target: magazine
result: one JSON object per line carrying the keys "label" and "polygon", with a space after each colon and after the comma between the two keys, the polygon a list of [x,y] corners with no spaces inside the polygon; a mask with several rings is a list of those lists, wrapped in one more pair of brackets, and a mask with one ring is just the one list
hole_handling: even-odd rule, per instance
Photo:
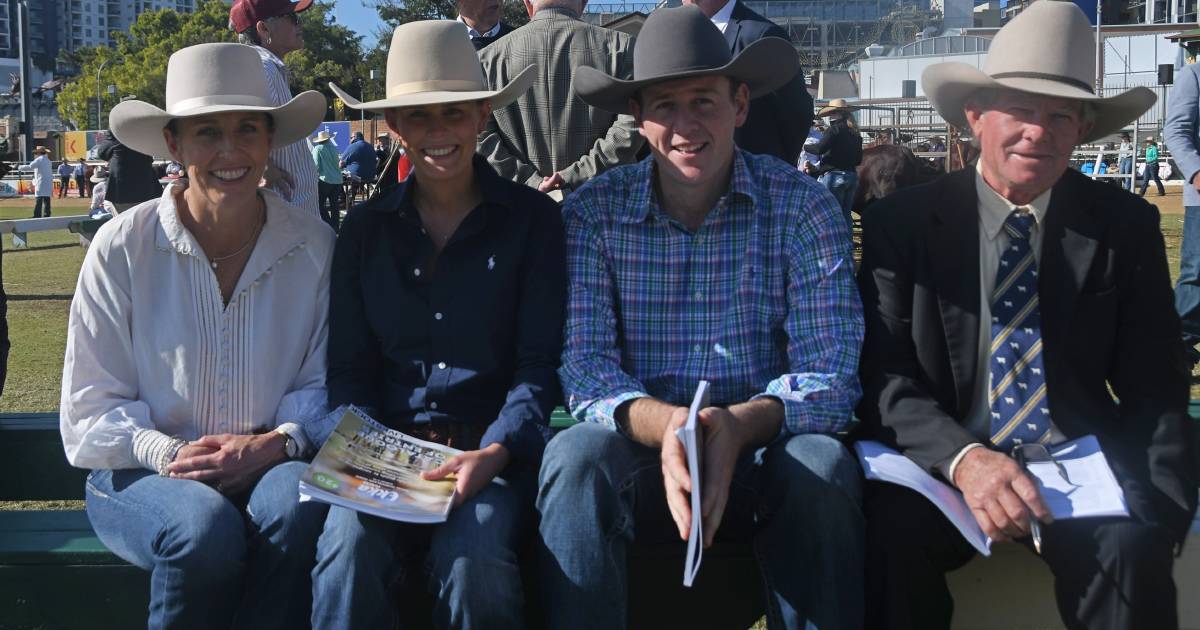
{"label": "magazine", "polygon": [[683,579],[683,585],[690,588],[699,570],[703,552],[703,537],[701,503],[702,494],[701,485],[703,458],[703,428],[698,421],[698,413],[709,405],[709,382],[701,380],[698,384],[685,425],[676,430],[676,434],[682,443],[685,449],[691,484],[691,521]]}
{"label": "magazine", "polygon": [[317,500],[393,520],[417,523],[444,523],[450,509],[455,489],[455,480],[427,481],[419,473],[433,469],[462,452],[446,446],[417,439],[379,424],[360,409],[350,406],[343,415],[338,424],[302,476],[299,485],[301,500]]}

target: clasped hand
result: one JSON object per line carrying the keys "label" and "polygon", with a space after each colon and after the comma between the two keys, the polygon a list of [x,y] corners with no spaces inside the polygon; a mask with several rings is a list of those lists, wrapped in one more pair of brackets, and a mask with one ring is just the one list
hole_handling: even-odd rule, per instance
{"label": "clasped hand", "polygon": [[1045,523],[1053,522],[1053,518],[1042,498],[1036,484],[1014,460],[1004,454],[984,448],[973,448],[964,455],[954,472],[954,483],[961,491],[979,526],[994,541],[1001,542],[1023,537],[1030,534],[1030,515]]}
{"label": "clasped hand", "polygon": [[439,467],[421,473],[421,477],[428,481],[436,481],[445,479],[453,474],[456,482],[453,504],[456,507],[479,492],[497,476],[508,465],[510,458],[509,449],[498,443],[494,443],[482,449],[465,452],[449,459]]}
{"label": "clasped hand", "polygon": [[[744,446],[744,439],[738,430],[736,419],[727,409],[709,406],[699,412],[697,418],[703,429],[703,468],[701,476],[702,489],[701,512],[705,548],[710,547],[721,523],[737,461]],[[674,410],[662,438],[661,461],[668,506],[681,538],[685,540],[689,537],[692,517],[690,495],[692,489],[685,448],[674,432],[686,423],[689,409],[680,407]]]}
{"label": "clasped hand", "polygon": [[235,494],[249,487],[263,471],[285,458],[283,445],[284,437],[277,433],[271,432],[255,435],[216,434],[204,436],[186,445],[179,450],[173,462],[167,466],[167,472],[172,478],[187,479],[208,483],[224,494]]}

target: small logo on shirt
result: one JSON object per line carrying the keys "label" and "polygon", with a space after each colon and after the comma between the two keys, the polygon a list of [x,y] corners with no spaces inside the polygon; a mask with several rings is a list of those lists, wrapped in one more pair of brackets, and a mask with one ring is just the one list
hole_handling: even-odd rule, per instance
{"label": "small logo on shirt", "polygon": [[487,264],[487,268],[489,271],[494,269],[495,265],[495,258],[494,253],[493,255],[489,257]]}

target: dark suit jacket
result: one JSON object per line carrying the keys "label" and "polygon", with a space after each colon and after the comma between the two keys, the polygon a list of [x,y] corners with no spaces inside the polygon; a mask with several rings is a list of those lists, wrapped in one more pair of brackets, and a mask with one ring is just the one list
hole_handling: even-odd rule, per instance
{"label": "dark suit jacket", "polygon": [[109,130],[106,136],[106,141],[97,147],[97,157],[108,162],[109,177],[105,199],[113,203],[139,203],[162,196],[163,189],[154,171],[152,157],[134,150],[119,142]]}
{"label": "dark suit jacket", "polygon": [[[752,100],[746,121],[735,133],[736,145],[752,153],[775,155],[791,164],[796,164],[814,117],[813,100],[806,90],[802,70],[785,85],[772,93]],[[724,35],[734,56],[750,44],[764,37],[777,37],[790,41],[786,33],[781,27],[750,9],[739,1],[735,5]]]}
{"label": "dark suit jacket", "polygon": [[509,33],[513,32],[515,28],[505,23],[501,22],[499,24],[500,28],[496,35],[492,36],[483,36],[476,38],[472,38],[471,41],[477,51],[478,51]]}
{"label": "dark suit jacket", "polygon": [[[1182,542],[1198,502],[1191,423],[1187,415],[1189,380],[1156,207],[1069,169],[1055,185],[1044,221],[1038,286],[1049,406],[1054,423],[1069,439],[1095,433],[1122,485],[1132,513],[1166,528]],[[974,170],[966,169],[941,177],[934,182],[896,192],[875,205],[864,226],[864,254],[860,278],[866,325],[861,372],[864,394],[858,413],[863,422],[861,434],[886,442],[929,471],[942,470],[964,445],[982,440],[963,427],[975,391],[977,363],[980,306],[978,213]]]}

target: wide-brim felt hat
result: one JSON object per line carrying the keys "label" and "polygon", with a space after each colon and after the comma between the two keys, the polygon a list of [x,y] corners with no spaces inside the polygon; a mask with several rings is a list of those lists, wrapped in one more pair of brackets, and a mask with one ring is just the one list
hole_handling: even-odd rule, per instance
{"label": "wide-brim felt hat", "polygon": [[322,130],[313,138],[312,142],[318,144],[327,142],[333,139],[333,136],[326,130]]}
{"label": "wide-brim felt hat", "polygon": [[817,112],[817,117],[823,117],[835,112],[843,111],[847,112],[856,110],[857,108],[846,103],[845,99],[835,98],[830,101]]}
{"label": "wide-brim felt hat", "polygon": [[797,52],[790,42],[778,37],[765,37],[754,42],[732,57],[723,34],[699,8],[693,5],[656,9],[647,18],[635,42],[633,79],[623,79],[611,76],[600,70],[586,66],[578,67],[573,88],[584,102],[600,109],[620,114],[630,114],[629,100],[642,88],[652,84],[679,79],[713,76],[726,76],[735,81],[747,84],[751,98],[767,94],[782,86],[792,79],[800,68]]}
{"label": "wide-brim felt hat", "polygon": [[36,146],[33,151],[34,154],[50,154],[52,150],[47,147],[41,146]]}
{"label": "wide-brim felt hat", "polygon": [[109,176],[108,171],[98,170],[94,171],[93,175],[88,178],[93,183],[98,183],[107,180]]}
{"label": "wide-brim felt hat", "polygon": [[282,106],[272,103],[267,91],[267,77],[258,53],[252,47],[231,43],[210,43],[186,47],[172,54],[168,62],[165,99],[166,109],[138,100],[124,101],[115,106],[110,113],[110,127],[114,136],[122,143],[142,153],[156,157],[168,157],[170,152],[163,135],[163,130],[170,120],[231,112],[261,112],[272,116],[274,129],[272,147],[285,146],[306,138],[320,123],[326,111],[326,98],[314,90],[301,93]]}
{"label": "wide-brim felt hat", "polygon": [[364,103],[353,97],[332,82],[328,86],[351,109],[378,111],[392,108],[487,100],[497,109],[512,103],[531,86],[536,77],[536,64],[527,66],[505,86],[495,90],[489,86],[475,49],[466,30],[460,22],[449,20],[413,21],[396,27],[388,50],[384,98]]}
{"label": "wide-brim felt hat", "polygon": [[1110,97],[1097,96],[1093,87],[1096,51],[1093,32],[1083,12],[1072,2],[1044,1],[1033,3],[997,32],[989,48],[982,70],[961,62],[949,62],[932,65],[922,73],[923,91],[934,107],[947,122],[961,129],[969,128],[964,109],[972,94],[982,89],[1003,88],[1038,95],[1076,100],[1090,104],[1095,113],[1093,128],[1080,142],[1089,142],[1117,132],[1150,108],[1156,101],[1156,95],[1146,87],[1136,87]]}

